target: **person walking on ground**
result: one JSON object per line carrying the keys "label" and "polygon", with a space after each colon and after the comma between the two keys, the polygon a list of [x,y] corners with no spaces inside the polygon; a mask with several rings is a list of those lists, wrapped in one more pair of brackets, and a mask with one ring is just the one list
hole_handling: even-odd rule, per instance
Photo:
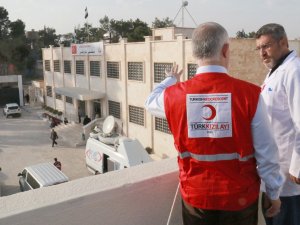
{"label": "person walking on ground", "polygon": [[91,119],[86,115],[83,121],[83,125],[86,125],[91,122]]}
{"label": "person walking on ground", "polygon": [[[295,51],[289,50],[289,46],[287,36],[283,26],[273,23],[262,26],[256,33],[256,48],[263,63],[269,70],[263,83],[262,88],[262,96],[267,106],[267,112],[279,151],[281,172],[284,176],[285,181],[282,189],[280,193],[280,198],[282,203],[280,213],[272,218],[265,217],[267,225],[300,225],[300,104],[300,60],[297,56]],[[263,207],[268,207],[269,199],[264,193],[263,198]],[[266,188],[262,187],[264,192]]]}
{"label": "person walking on ground", "polygon": [[57,132],[53,129],[52,128],[50,139],[51,137],[52,143],[52,147],[55,147],[53,146],[58,144],[57,143],[56,141],[58,138]]}
{"label": "person walking on ground", "polygon": [[182,200],[182,216],[184,225],[256,225],[258,221],[258,201],[260,185],[260,177],[266,184],[267,194],[271,200],[271,206],[266,212],[269,217],[276,215],[280,210],[279,190],[284,180],[279,172],[278,151],[266,113],[264,103],[260,95],[260,87],[229,76],[227,70],[229,62],[229,38],[226,30],[219,24],[212,22],[201,24],[195,29],[192,39],[193,53],[199,65],[196,75],[188,81],[180,82],[182,71],[178,71],[178,66],[174,66],[171,71],[166,72],[167,77],[156,86],[146,101],[145,106],[148,111],[155,116],[167,119],[170,130],[174,138],[175,147],[178,152],[178,158],[180,189]]}
{"label": "person walking on ground", "polygon": [[68,124],[68,120],[65,116],[63,121],[66,126]]}
{"label": "person walking on ground", "polygon": [[62,167],[60,160],[59,162],[57,158],[54,158],[54,166],[56,166],[60,171]]}
{"label": "person walking on ground", "polygon": [[26,103],[29,103],[29,97],[30,99],[28,92],[25,96]]}

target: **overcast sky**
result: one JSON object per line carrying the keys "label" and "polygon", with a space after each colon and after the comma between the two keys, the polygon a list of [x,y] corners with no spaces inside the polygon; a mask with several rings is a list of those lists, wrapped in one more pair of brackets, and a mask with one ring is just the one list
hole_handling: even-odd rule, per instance
{"label": "overcast sky", "polygon": [[[44,25],[55,29],[57,34],[62,34],[74,31],[74,27],[80,25],[82,27],[85,21],[84,16],[86,6],[89,14],[88,21],[95,27],[99,26],[99,19],[107,15],[110,19],[125,20],[138,18],[151,26],[156,16],[160,19],[168,17],[173,21],[182,4],[182,0],[87,0],[83,1],[73,0],[0,0],[0,6],[2,6],[8,11],[10,20],[13,21],[20,19],[26,24],[26,30],[39,30],[43,29]],[[194,19],[197,24],[209,21],[214,21],[219,23],[227,29],[230,36],[234,37],[237,31],[243,30],[247,33],[257,30],[261,26],[267,23],[273,22],[283,24],[290,39],[300,38],[300,0],[200,0],[189,0],[184,15],[184,25],[187,27],[195,27]],[[182,26],[182,15],[180,11],[174,23],[178,26]]]}

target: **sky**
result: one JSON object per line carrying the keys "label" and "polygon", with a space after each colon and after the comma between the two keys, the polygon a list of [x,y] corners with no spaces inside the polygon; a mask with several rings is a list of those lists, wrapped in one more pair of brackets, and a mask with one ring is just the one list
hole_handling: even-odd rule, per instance
{"label": "sky", "polygon": [[182,17],[182,11],[180,11],[183,1],[181,0],[80,0],[0,0],[0,6],[4,7],[8,12],[10,21],[21,20],[25,23],[27,31],[33,30],[41,30],[44,26],[56,29],[56,34],[62,34],[74,32],[74,27],[82,26],[86,21],[84,18],[86,6],[89,14],[87,20],[94,28],[100,25],[99,20],[106,15],[111,19],[120,20],[139,19],[145,22],[151,27],[152,23],[156,17],[162,19],[169,17],[178,26],[193,27],[204,22],[213,21],[221,24],[228,32],[230,37],[235,37],[237,32],[243,30],[247,33],[258,30],[263,25],[267,23],[279,23],[285,27],[289,39],[300,38],[300,0],[197,0],[189,0]]}

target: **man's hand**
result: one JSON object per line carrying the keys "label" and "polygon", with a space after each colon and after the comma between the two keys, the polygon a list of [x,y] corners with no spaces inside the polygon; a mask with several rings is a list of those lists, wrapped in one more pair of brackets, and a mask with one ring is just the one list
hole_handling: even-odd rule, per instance
{"label": "man's hand", "polygon": [[266,209],[265,214],[266,217],[273,217],[279,213],[280,211],[281,203],[280,199],[272,200],[269,199],[267,195],[264,195],[264,199],[263,203],[264,201],[263,207]]}
{"label": "man's hand", "polygon": [[294,176],[290,174],[290,179],[295,183],[299,185],[300,185],[300,178],[294,177]]}
{"label": "man's hand", "polygon": [[178,83],[180,80],[180,78],[183,72],[183,70],[182,68],[179,72],[178,69],[178,65],[174,65],[171,69],[172,70],[167,70],[166,68],[165,72],[166,76],[174,76],[176,79]]}

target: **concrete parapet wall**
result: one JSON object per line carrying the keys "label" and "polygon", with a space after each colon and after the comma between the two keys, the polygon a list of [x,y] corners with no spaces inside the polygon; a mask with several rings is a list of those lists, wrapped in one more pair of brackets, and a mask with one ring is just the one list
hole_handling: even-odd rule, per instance
{"label": "concrete parapet wall", "polygon": [[[117,171],[95,176],[88,177],[51,187],[38,189],[1,198],[0,205],[0,224],[29,225],[66,224],[79,225],[85,224],[88,225],[115,225],[119,224],[126,225],[166,225],[178,183],[178,176],[176,159],[174,158],[154,162],[126,169],[121,171]],[[179,198],[178,199],[171,218],[173,224],[181,224],[180,212],[181,208]]]}

